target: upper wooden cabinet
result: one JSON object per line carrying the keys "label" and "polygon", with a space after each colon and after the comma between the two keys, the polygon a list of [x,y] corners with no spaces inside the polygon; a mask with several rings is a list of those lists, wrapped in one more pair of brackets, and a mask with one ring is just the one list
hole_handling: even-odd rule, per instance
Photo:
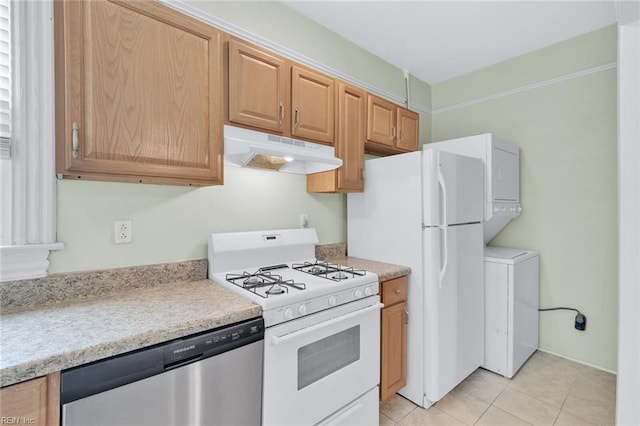
{"label": "upper wooden cabinet", "polygon": [[293,118],[292,131],[292,136],[301,138],[305,138],[333,145],[334,141],[335,89],[333,79],[313,71],[297,66],[292,67],[292,78],[291,101]]}
{"label": "upper wooden cabinet", "polygon": [[343,166],[335,170],[308,175],[307,180],[307,192],[332,192],[336,193],[363,192],[363,172],[365,131],[366,91],[339,81],[336,91],[337,103],[337,132],[335,145],[336,155],[343,160]]}
{"label": "upper wooden cabinet", "polygon": [[419,130],[419,114],[404,108],[398,107],[397,112],[398,115],[397,120],[397,128],[398,126],[396,145],[400,150],[410,151],[414,151],[418,150]]}
{"label": "upper wooden cabinet", "polygon": [[367,98],[367,141],[374,142],[393,148],[394,146],[396,131],[396,113],[397,105],[389,101],[382,99],[368,93]]}
{"label": "upper wooden cabinet", "polygon": [[290,64],[281,58],[237,40],[231,39],[228,44],[228,122],[256,127],[276,133],[289,133],[289,120],[285,120],[289,115],[290,108],[289,89],[290,80],[289,75]]}
{"label": "upper wooden cabinet", "polygon": [[399,106],[391,102],[368,93],[367,98],[367,142],[365,145],[365,152],[378,155],[387,155],[418,150],[418,144],[419,114]]}
{"label": "upper wooden cabinet", "polygon": [[335,84],[334,79],[312,70],[295,64],[264,49],[230,37],[227,47],[227,114],[226,119],[229,124],[259,129],[271,133],[333,145],[335,137]]}
{"label": "upper wooden cabinet", "polygon": [[151,0],[131,1],[107,0],[87,1],[55,1],[57,171],[65,176],[105,180],[202,185],[222,183],[222,33],[210,26]]}

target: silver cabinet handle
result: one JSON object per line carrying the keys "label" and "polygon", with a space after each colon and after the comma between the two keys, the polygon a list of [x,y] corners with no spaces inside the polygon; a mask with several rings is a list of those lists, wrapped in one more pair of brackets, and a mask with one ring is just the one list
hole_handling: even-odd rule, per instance
{"label": "silver cabinet handle", "polygon": [[282,124],[284,117],[284,106],[282,102],[280,102],[279,105],[279,124]]}
{"label": "silver cabinet handle", "polygon": [[78,136],[79,126],[77,122],[73,122],[72,127],[72,156],[74,159],[78,158],[78,147],[79,143],[78,140]]}
{"label": "silver cabinet handle", "polygon": [[300,113],[298,108],[296,106],[295,113],[295,121],[294,126],[297,128],[299,125]]}
{"label": "silver cabinet handle", "polygon": [[392,127],[391,131],[392,130],[391,134],[392,132],[392,138],[395,138],[396,136],[396,127]]}

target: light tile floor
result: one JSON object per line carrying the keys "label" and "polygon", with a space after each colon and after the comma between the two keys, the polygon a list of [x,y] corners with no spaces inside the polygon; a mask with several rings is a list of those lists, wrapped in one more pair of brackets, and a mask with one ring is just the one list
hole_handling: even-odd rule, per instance
{"label": "light tile floor", "polygon": [[416,426],[429,425],[471,425],[486,426],[509,425],[556,425],[560,426],[583,425],[614,425],[615,419],[616,376],[612,374],[542,352],[537,351],[511,380],[482,369],[477,370],[435,405],[425,410],[399,395],[395,395],[380,408],[380,425]]}

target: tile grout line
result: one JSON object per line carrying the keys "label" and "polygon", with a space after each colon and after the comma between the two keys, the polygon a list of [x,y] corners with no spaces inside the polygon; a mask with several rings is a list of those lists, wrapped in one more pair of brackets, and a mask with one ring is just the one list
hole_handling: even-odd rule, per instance
{"label": "tile grout line", "polygon": [[[511,384],[512,383],[512,379],[508,379],[510,380],[500,393],[494,400],[491,404],[491,406],[508,414],[522,421],[527,424],[531,425],[531,423],[512,413],[506,410],[494,405],[495,401],[497,401],[497,400]],[[515,389],[511,389],[512,391],[516,391]]]}
{"label": "tile grout line", "polygon": [[[552,405],[544,401],[542,401],[535,397],[525,392],[515,389],[511,388],[510,390],[516,393],[521,394],[536,400],[536,401],[553,407],[554,408]],[[524,422],[528,424],[532,424],[530,422],[507,410],[496,406],[496,408],[501,409],[501,410],[506,412]],[[505,389],[506,391],[506,388],[512,383],[509,383]],[[559,412],[562,411],[560,407]],[[554,422],[555,424],[555,420],[554,418]]]}

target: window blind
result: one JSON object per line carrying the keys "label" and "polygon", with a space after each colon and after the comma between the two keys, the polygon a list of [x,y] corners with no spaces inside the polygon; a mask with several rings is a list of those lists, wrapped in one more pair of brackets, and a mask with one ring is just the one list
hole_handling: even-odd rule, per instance
{"label": "window blind", "polygon": [[11,59],[10,26],[10,0],[0,0],[0,158],[5,159],[10,158],[11,150]]}

